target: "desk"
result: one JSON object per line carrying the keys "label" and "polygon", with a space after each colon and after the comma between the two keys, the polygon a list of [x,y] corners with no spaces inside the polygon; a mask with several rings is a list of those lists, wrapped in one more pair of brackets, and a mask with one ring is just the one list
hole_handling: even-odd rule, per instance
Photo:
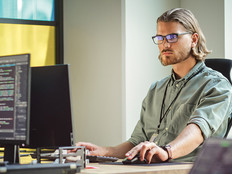
{"label": "desk", "polygon": [[91,163],[87,166],[92,166],[98,168],[96,169],[83,169],[81,170],[81,174],[106,174],[119,173],[124,174],[128,173],[145,174],[188,174],[193,164],[187,163],[189,164],[176,164],[168,165],[166,164],[145,166],[131,165],[114,165],[94,163]]}

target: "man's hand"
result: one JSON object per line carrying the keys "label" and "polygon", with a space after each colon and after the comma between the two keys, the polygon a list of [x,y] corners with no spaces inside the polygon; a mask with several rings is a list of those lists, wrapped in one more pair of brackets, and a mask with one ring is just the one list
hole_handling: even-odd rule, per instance
{"label": "man's hand", "polygon": [[162,162],[167,160],[168,159],[168,155],[167,152],[160,147],[155,144],[154,142],[150,142],[146,141],[147,142],[143,142],[136,146],[126,153],[126,158],[127,156],[129,160],[133,159],[134,156],[139,153],[140,155],[140,159],[142,162],[145,158],[146,159],[148,163],[155,162]]}
{"label": "man's hand", "polygon": [[[77,145],[75,146],[85,146],[89,151],[89,155],[98,156],[110,156],[120,158],[125,158],[125,153],[132,149],[135,146],[129,142],[125,142],[114,147],[104,147],[98,146],[94,144],[86,142],[79,142],[75,144]],[[74,150],[71,151],[75,151],[75,148]]]}
{"label": "man's hand", "polygon": [[77,145],[75,146],[85,146],[85,148],[89,150],[89,155],[98,156],[105,156],[105,155],[107,152],[107,148],[106,148],[99,146],[96,145],[91,143],[83,142],[79,142],[75,144]]}

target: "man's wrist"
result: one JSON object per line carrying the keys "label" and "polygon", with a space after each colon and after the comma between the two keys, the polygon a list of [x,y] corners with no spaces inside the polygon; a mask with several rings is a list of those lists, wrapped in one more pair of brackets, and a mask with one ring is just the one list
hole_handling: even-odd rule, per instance
{"label": "man's wrist", "polygon": [[170,145],[164,145],[166,146],[161,146],[162,149],[166,151],[168,155],[168,159],[165,161],[168,161],[172,159],[173,159],[172,154],[172,150]]}

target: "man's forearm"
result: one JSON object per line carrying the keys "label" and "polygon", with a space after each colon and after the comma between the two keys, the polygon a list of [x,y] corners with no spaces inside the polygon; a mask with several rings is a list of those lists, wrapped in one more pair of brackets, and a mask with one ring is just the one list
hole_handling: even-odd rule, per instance
{"label": "man's forearm", "polygon": [[112,156],[117,157],[123,159],[121,158],[125,158],[125,153],[132,149],[135,146],[129,142],[125,142],[121,144],[114,147],[105,147],[107,152],[106,152],[105,156]]}
{"label": "man's forearm", "polygon": [[176,139],[169,143],[171,145],[172,151],[172,156],[174,159],[177,158],[184,156],[190,153],[200,145],[204,140],[201,130],[196,124],[189,124],[180,134]]}

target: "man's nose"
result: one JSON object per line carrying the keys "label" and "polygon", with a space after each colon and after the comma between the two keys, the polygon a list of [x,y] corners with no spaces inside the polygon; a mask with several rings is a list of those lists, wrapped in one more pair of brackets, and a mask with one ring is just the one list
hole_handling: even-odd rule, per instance
{"label": "man's nose", "polygon": [[163,41],[163,45],[165,48],[169,48],[170,46],[170,44],[166,39],[165,37]]}

